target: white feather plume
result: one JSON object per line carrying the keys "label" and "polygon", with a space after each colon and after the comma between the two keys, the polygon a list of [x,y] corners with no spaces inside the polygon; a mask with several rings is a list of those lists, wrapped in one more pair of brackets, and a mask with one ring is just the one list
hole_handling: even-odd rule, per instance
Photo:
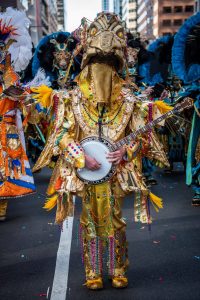
{"label": "white feather plume", "polygon": [[5,26],[9,26],[12,25],[15,29],[13,33],[12,30],[7,40],[12,39],[16,40],[9,48],[9,52],[11,55],[11,60],[14,68],[16,72],[20,72],[26,68],[32,56],[32,45],[31,38],[29,34],[28,29],[30,25],[30,21],[27,17],[24,11],[19,11],[10,7],[8,7],[4,13],[0,13],[1,26],[5,24]]}
{"label": "white feather plume", "polygon": [[34,80],[32,80],[25,85],[23,86],[26,87],[37,87],[43,85],[50,86],[51,84],[49,77],[50,76],[46,77],[46,75],[44,69],[40,68],[41,69],[38,69],[37,73],[33,79]]}

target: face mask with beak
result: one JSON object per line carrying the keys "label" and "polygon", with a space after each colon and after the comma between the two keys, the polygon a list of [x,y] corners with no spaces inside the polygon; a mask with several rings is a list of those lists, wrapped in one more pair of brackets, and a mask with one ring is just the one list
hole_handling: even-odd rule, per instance
{"label": "face mask with beak", "polygon": [[82,71],[78,77],[77,81],[84,95],[88,93],[92,96],[94,105],[101,103],[109,104],[119,96],[123,84],[123,80],[119,77],[118,72],[122,71],[126,64],[126,49],[127,45],[126,40],[126,33],[123,24],[116,14],[101,12],[97,17],[90,25],[87,30],[83,47]]}

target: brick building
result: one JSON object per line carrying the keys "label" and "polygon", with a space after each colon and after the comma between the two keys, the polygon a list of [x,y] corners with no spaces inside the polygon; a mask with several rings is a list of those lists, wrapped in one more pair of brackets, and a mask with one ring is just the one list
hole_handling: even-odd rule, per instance
{"label": "brick building", "polygon": [[141,35],[149,39],[153,39],[167,34],[172,34],[176,33],[185,20],[189,17],[194,14],[195,2],[194,0],[138,0],[137,19],[137,28]]}
{"label": "brick building", "polygon": [[178,0],[174,1],[166,0],[156,0],[154,4],[153,28],[153,33],[155,37],[156,37],[168,34],[173,34],[177,32],[180,27],[184,22],[187,18],[194,14],[194,0]]}

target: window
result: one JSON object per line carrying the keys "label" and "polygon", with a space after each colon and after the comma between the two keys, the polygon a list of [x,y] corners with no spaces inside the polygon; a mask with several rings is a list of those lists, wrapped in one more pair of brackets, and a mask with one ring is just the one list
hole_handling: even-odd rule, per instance
{"label": "window", "polygon": [[183,21],[181,20],[183,19],[177,19],[175,20],[174,21],[174,26],[181,26]]}
{"label": "window", "polygon": [[185,12],[194,12],[194,6],[190,5],[186,6],[185,7]]}
{"label": "window", "polygon": [[129,18],[129,22],[133,22],[137,20],[135,18],[131,18],[130,20]]}
{"label": "window", "polygon": [[172,12],[172,8],[169,6],[165,6],[167,7],[163,7],[163,13],[171,13]]}
{"label": "window", "polygon": [[136,9],[129,9],[129,13],[137,12],[136,11]]}
{"label": "window", "polygon": [[102,3],[103,5],[103,9],[104,11],[108,11],[109,9],[109,1],[107,0],[103,0]]}
{"label": "window", "polygon": [[163,32],[163,36],[170,35],[171,35],[171,32]]}
{"label": "window", "polygon": [[174,13],[181,13],[183,11],[183,7],[181,6],[175,6],[174,9]]}
{"label": "window", "polygon": [[163,20],[162,23],[163,26],[171,26],[171,20]]}
{"label": "window", "polygon": [[45,2],[43,1],[42,0],[41,9],[41,14],[43,18],[48,18],[48,8]]}

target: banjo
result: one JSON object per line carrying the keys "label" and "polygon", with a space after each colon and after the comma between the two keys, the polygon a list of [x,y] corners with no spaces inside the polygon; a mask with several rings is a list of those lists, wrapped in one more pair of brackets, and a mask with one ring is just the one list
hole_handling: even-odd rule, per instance
{"label": "banjo", "polygon": [[171,110],[144,126],[120,140],[115,143],[111,142],[108,138],[104,137],[94,136],[87,137],[82,140],[80,144],[86,154],[94,158],[101,164],[101,168],[97,170],[93,171],[86,168],[77,169],[77,175],[84,183],[89,184],[94,184],[92,185],[100,184],[107,181],[115,174],[116,166],[108,161],[106,157],[107,153],[115,151],[134,140],[139,135],[144,133],[148,131],[163,120],[169,117],[175,113],[180,112],[183,110],[192,106],[193,102],[191,98],[185,98],[182,102],[178,104]]}

